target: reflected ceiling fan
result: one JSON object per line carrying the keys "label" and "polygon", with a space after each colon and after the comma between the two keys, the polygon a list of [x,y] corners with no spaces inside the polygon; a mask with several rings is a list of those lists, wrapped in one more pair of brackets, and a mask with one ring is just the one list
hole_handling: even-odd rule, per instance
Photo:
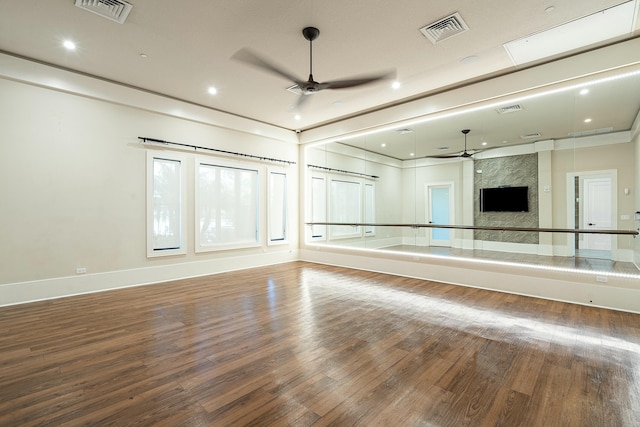
{"label": "reflected ceiling fan", "polygon": [[297,106],[299,108],[305,100],[307,96],[326,89],[339,89],[350,88],[377,82],[378,81],[391,78],[395,76],[395,71],[389,71],[377,74],[355,78],[340,80],[329,81],[320,83],[314,80],[312,67],[313,63],[312,49],[313,41],[319,36],[320,30],[314,27],[305,27],[302,31],[304,38],[309,41],[309,75],[307,80],[301,79],[281,67],[274,64],[248,49],[244,48],[235,53],[231,58],[238,61],[243,62],[284,78],[294,83],[300,91],[300,96]]}
{"label": "reflected ceiling fan", "polygon": [[464,129],[460,131],[464,134],[464,151],[458,154],[441,155],[427,156],[425,157],[432,158],[470,158],[474,155],[478,153],[483,150],[473,150],[471,153],[467,151],[467,135],[470,131],[470,129]]}

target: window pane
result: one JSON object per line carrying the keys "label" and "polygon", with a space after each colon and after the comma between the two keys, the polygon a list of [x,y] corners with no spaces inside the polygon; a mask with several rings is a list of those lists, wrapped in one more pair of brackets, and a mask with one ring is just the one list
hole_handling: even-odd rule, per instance
{"label": "window pane", "polygon": [[181,224],[181,162],[176,160],[172,160],[153,158],[153,224],[152,247],[154,251],[177,249],[182,247]]}
{"label": "window pane", "polygon": [[[311,222],[326,222],[326,193],[325,178],[312,177],[311,196]],[[326,230],[326,226],[322,225],[314,225],[311,230],[312,238],[320,238],[324,237]]]}
{"label": "window pane", "polygon": [[258,242],[258,171],[222,166],[200,164],[198,172],[198,208],[199,246],[234,246],[251,245]]}
{"label": "window pane", "polygon": [[286,239],[286,175],[283,173],[271,172],[269,175],[269,237],[270,241],[282,241]]}
{"label": "window pane", "polygon": [[[336,180],[332,180],[331,185],[330,222],[334,222],[357,223],[361,222],[361,187],[359,182]],[[338,236],[357,235],[359,232],[357,227],[347,226],[332,226],[332,236]]]}

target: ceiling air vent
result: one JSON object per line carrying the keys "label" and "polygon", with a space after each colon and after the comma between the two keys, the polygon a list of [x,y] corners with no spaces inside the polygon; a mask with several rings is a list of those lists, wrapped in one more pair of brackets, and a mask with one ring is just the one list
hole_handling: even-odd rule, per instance
{"label": "ceiling air vent", "polygon": [[74,5],[80,8],[96,14],[113,21],[123,24],[131,10],[133,6],[125,1],[119,0],[76,0]]}
{"label": "ceiling air vent", "polygon": [[515,112],[523,110],[522,106],[518,104],[514,104],[514,105],[503,107],[497,108],[496,111],[500,114],[506,114]]}
{"label": "ceiling air vent", "polygon": [[407,128],[404,128],[400,129],[396,129],[396,133],[397,132],[402,135],[405,134],[413,133],[414,131],[413,129]]}
{"label": "ceiling air vent", "polygon": [[583,131],[570,132],[568,135],[572,137],[579,137],[595,135],[604,134],[609,133],[613,131],[613,127],[606,127],[608,128],[603,128],[591,130]]}
{"label": "ceiling air vent", "polygon": [[538,138],[542,136],[542,134],[538,132],[534,132],[529,134],[521,135],[521,137],[523,140],[530,139]]}
{"label": "ceiling air vent", "polygon": [[436,44],[444,40],[464,32],[469,29],[467,25],[463,20],[459,13],[457,12],[424,27],[420,28],[420,32],[435,45]]}

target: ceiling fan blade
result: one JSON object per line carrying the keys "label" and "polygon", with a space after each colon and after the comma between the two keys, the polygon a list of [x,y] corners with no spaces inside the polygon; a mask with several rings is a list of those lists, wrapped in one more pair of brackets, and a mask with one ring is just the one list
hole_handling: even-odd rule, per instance
{"label": "ceiling fan blade", "polygon": [[354,87],[377,82],[378,81],[389,79],[395,77],[395,70],[394,70],[374,75],[357,78],[325,82],[318,84],[318,90],[329,89],[338,89]]}
{"label": "ceiling fan blade", "polygon": [[442,155],[424,156],[427,158],[439,158],[443,159],[450,158],[470,158],[476,154],[477,154],[485,150],[472,150],[472,152],[466,151],[464,151],[460,153],[454,154]]}
{"label": "ceiling fan blade", "polygon": [[434,158],[441,159],[456,158],[460,158],[464,157],[461,155],[464,153],[457,153],[459,154],[441,155],[425,156],[425,158]]}
{"label": "ceiling fan blade", "polygon": [[265,59],[259,55],[248,49],[243,48],[230,57],[233,59],[275,74],[299,85],[304,83],[304,80],[299,79],[298,77],[278,66]]}

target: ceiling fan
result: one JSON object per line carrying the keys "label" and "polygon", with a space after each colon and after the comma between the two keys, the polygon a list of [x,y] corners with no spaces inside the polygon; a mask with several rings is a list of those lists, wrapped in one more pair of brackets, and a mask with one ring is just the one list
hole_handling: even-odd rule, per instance
{"label": "ceiling fan", "polygon": [[313,41],[318,37],[320,32],[318,28],[312,27],[305,27],[302,31],[304,38],[309,41],[309,75],[307,80],[301,79],[281,67],[274,64],[248,49],[244,48],[235,53],[231,58],[246,63],[277,75],[295,83],[300,91],[301,96],[298,102],[298,108],[302,104],[307,95],[310,95],[322,90],[329,89],[341,89],[354,87],[377,82],[378,81],[391,78],[395,75],[395,71],[388,71],[383,73],[355,78],[340,80],[329,81],[320,83],[314,80],[312,67],[313,63],[312,49]]}
{"label": "ceiling fan", "polygon": [[458,154],[440,155],[428,156],[426,157],[433,158],[470,158],[474,155],[478,153],[483,150],[474,150],[470,154],[467,150],[467,135],[470,131],[470,129],[464,129],[460,131],[464,134],[464,151]]}

